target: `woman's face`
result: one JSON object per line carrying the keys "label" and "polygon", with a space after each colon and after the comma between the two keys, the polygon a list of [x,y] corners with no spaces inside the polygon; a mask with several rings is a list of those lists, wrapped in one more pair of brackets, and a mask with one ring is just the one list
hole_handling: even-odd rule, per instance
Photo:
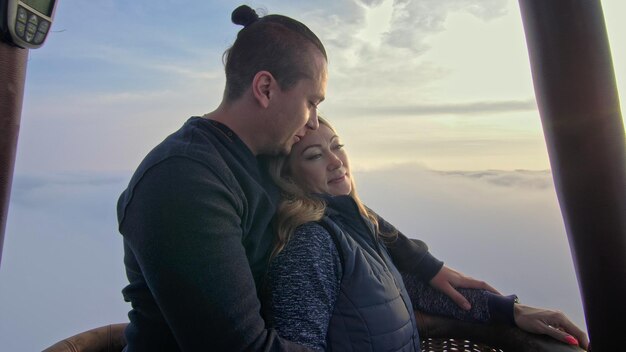
{"label": "woman's face", "polygon": [[293,146],[287,162],[293,181],[309,193],[316,193],[329,194],[334,196],[341,195],[348,195],[351,191],[351,178],[348,159],[347,155],[337,135],[327,125],[321,124],[317,130],[309,130],[303,138]]}

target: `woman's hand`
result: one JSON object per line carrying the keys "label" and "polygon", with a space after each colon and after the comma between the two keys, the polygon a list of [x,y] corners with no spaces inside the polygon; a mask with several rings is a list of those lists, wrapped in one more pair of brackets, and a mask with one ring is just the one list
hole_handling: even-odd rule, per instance
{"label": "woman's hand", "polygon": [[431,280],[429,284],[451,298],[458,306],[465,310],[471,309],[471,305],[467,299],[456,290],[456,288],[467,288],[487,290],[496,294],[500,294],[496,289],[492,287],[484,281],[480,281],[464,275],[444,265],[436,275]]}
{"label": "woman's hand", "polygon": [[578,345],[586,350],[588,349],[589,342],[586,334],[575,325],[561,312],[527,306],[520,304],[514,304],[514,316],[515,322],[519,328],[528,332],[539,334],[545,334],[565,343],[574,345]]}

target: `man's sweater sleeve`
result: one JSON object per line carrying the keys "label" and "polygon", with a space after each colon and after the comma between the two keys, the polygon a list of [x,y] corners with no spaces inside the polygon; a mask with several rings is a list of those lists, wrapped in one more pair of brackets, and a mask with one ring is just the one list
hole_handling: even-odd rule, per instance
{"label": "man's sweater sleeve", "polygon": [[315,223],[309,223],[299,227],[285,247],[272,261],[269,268],[267,285],[265,290],[270,326],[274,327],[282,337],[320,351],[324,350],[326,346],[326,335],[336,300],[339,294],[341,275],[341,264],[339,254],[334,243],[327,230]]}
{"label": "man's sweater sleeve", "polygon": [[443,267],[443,262],[434,257],[428,250],[428,246],[423,241],[415,239],[410,239],[377,214],[379,229],[383,234],[397,234],[392,239],[384,241],[395,265],[400,271],[410,273],[419,279],[425,282],[429,282],[439,271]]}
{"label": "man's sweater sleeve", "polygon": [[513,306],[517,297],[516,295],[504,296],[498,295],[485,290],[458,288],[458,291],[471,303],[472,307],[469,311],[463,310],[446,295],[423,282],[412,274],[402,273],[402,278],[412,303],[414,309],[422,311],[426,313],[445,316],[461,320],[484,323],[488,322],[501,323],[505,323],[514,326]]}
{"label": "man's sweater sleeve", "polygon": [[[232,350],[304,351],[309,350],[280,338],[274,330],[267,330],[260,314],[260,303],[257,297],[255,284],[242,242],[241,216],[242,208],[239,200],[215,172],[205,165],[185,158],[171,158],[156,165],[146,172],[133,191],[131,200],[121,215],[120,229],[141,270],[142,279],[147,286],[165,320],[170,328],[181,350]],[[132,282],[124,293],[128,296],[144,294],[141,288],[134,289]],[[133,307],[140,315],[143,307]]]}

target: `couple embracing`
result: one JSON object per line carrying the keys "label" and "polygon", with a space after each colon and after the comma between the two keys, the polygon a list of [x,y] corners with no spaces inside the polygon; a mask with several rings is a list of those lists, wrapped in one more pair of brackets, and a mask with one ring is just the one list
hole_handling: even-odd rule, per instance
{"label": "couple embracing", "polygon": [[511,324],[531,332],[547,334],[561,341],[586,347],[587,337],[561,313],[520,305],[513,296],[503,296],[487,284],[453,270],[431,255],[423,242],[408,238],[359,201],[346,149],[331,124],[318,115],[317,106],[324,100],[327,80],[327,55],[322,42],[304,24],[283,15],[258,16],[250,7],[241,6],[233,11],[232,22],[243,26],[225,56],[226,85],[222,101],[214,111],[191,119],[145,156],[118,202],[119,229],[124,238],[125,264],[129,284],[123,289],[124,298],[132,304],[126,333],[127,351],[299,351],[322,350],[420,351],[420,342],[414,309],[481,322]]}

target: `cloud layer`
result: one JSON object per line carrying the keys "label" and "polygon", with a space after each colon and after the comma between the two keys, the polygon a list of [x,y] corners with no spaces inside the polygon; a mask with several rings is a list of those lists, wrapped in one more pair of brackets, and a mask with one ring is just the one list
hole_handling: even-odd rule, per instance
{"label": "cloud layer", "polygon": [[[560,309],[572,317],[577,324],[584,326],[580,301],[566,239],[548,171],[496,171],[446,172],[430,170],[416,165],[404,165],[391,168],[355,173],[360,193],[365,202],[409,236],[422,239],[428,243],[432,253],[450,266],[475,277],[484,279],[505,293],[517,293],[524,303]],[[65,337],[98,326],[125,321],[129,306],[123,301],[120,291],[126,284],[122,254],[122,237],[118,234],[115,212],[116,199],[127,183],[130,174],[64,173],[48,175],[18,175],[15,179],[0,275],[0,339],[7,350],[40,350]]]}
{"label": "cloud layer", "polygon": [[10,351],[34,351],[41,350],[57,341],[88,329],[112,323],[127,321],[128,306],[122,301],[121,290],[125,283],[121,237],[117,232],[115,209],[116,200],[128,179],[128,175],[72,174],[55,174],[51,175],[17,175],[14,180],[0,273],[0,338],[3,342],[3,349]]}

